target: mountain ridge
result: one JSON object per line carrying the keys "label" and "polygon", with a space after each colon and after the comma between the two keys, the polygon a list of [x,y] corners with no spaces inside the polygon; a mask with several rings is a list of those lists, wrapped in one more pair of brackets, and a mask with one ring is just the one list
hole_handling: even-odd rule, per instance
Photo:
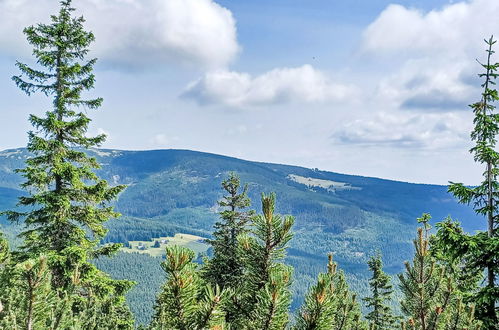
{"label": "mountain ridge", "polygon": [[[181,233],[210,237],[213,225],[217,221],[219,208],[217,202],[222,196],[221,182],[232,170],[239,175],[242,183],[248,184],[248,194],[256,211],[260,211],[260,193],[277,192],[277,212],[295,216],[294,234],[286,261],[295,268],[295,281],[293,285],[295,307],[299,304],[307,287],[325,267],[326,255],[331,252],[335,254],[335,259],[347,274],[351,285],[358,293],[367,290],[367,259],[377,251],[381,251],[386,270],[392,275],[403,270],[403,262],[412,257],[412,242],[417,224],[415,219],[425,212],[432,213],[435,223],[450,215],[462,221],[466,231],[482,229],[485,223],[468,206],[458,204],[443,185],[414,183],[338,173],[290,165],[250,161],[228,156],[182,149],[164,149],[141,151],[133,151],[110,149],[89,150],[103,167],[96,174],[112,183],[128,185],[114,204],[123,217],[108,222],[108,234],[103,242],[127,243],[131,241],[147,241],[157,237],[166,237]],[[0,211],[15,207],[15,199],[22,193],[18,186],[22,179],[13,169],[24,167],[24,160],[30,155],[25,148],[0,151]],[[132,309],[137,312],[146,310],[153,304],[155,291],[162,281],[160,268],[156,266],[154,286],[140,271],[136,272],[139,284],[132,293]],[[129,267],[132,259],[136,261],[133,267],[141,268],[146,257],[132,255],[108,259],[98,264],[114,276],[120,277],[128,271],[118,267]],[[19,231],[20,227],[0,219],[1,228],[11,239]],[[357,189],[338,189],[347,186]]]}

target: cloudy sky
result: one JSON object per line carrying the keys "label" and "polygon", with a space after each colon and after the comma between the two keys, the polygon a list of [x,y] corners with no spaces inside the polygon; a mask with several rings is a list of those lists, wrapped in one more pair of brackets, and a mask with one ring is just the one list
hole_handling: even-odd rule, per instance
{"label": "cloudy sky", "polygon": [[[468,153],[472,116],[467,105],[480,98],[479,64],[475,60],[485,58],[483,39],[499,32],[499,0],[448,1],[442,0],[316,0],[74,0],[73,4],[87,20],[86,25],[98,38],[92,48],[92,55],[100,58],[96,67],[97,83],[93,94],[104,97],[104,107],[88,114],[93,118],[91,133],[104,132],[110,137],[103,147],[135,150],[177,148],[212,152],[246,159],[300,165],[338,172],[417,182],[445,184],[449,180],[477,184],[481,172]],[[0,150],[26,145],[27,118],[29,113],[41,114],[50,108],[50,101],[40,96],[27,97],[15,87],[9,77],[17,73],[14,64],[16,60],[29,62],[31,51],[21,32],[23,27],[38,22],[47,22],[50,14],[56,11],[58,2],[54,0],[0,0]]]}

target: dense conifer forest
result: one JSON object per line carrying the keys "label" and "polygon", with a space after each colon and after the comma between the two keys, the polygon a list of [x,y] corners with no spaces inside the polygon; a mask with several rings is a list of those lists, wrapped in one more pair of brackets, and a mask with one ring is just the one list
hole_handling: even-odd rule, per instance
{"label": "dense conifer forest", "polygon": [[[405,263],[395,267],[397,245],[384,244],[386,249],[370,249],[365,266],[370,276],[354,279],[355,267],[347,273],[340,267],[334,254],[322,254],[325,237],[298,224],[295,217],[321,228],[324,233],[339,234],[373,220],[373,212],[385,212],[373,190],[359,192],[365,201],[363,210],[355,204],[352,194],[362,188],[333,181],[332,186],[323,186],[325,180],[319,181],[313,188],[331,195],[319,197],[315,204],[300,199],[301,194],[276,185],[272,192],[251,190],[242,164],[216,176],[222,193],[214,210],[216,221],[199,208],[172,210],[179,206],[209,204],[205,199],[214,188],[206,183],[194,196],[182,184],[183,176],[167,178],[178,181],[168,190],[155,189],[153,184],[157,178],[148,179],[153,188],[149,197],[135,185],[125,196],[126,183],[113,180],[101,167],[97,149],[106,139],[106,135],[88,136],[90,114],[101,106],[102,98],[85,99],[83,93],[93,89],[95,81],[93,69],[97,59],[87,57],[95,37],[84,28],[85,19],[75,15],[71,0],[63,0],[48,24],[37,24],[23,29],[37,65],[16,62],[19,73],[11,79],[26,94],[40,93],[52,100],[52,107],[43,117],[30,115],[29,120],[32,125],[23,165],[6,181],[18,176],[24,181],[0,189],[0,213],[12,224],[7,236],[0,232],[0,329],[241,329],[424,329],[498,329],[499,217],[499,155],[496,151],[499,117],[494,104],[499,98],[495,85],[499,63],[494,63],[494,38],[486,39],[486,59],[481,66],[482,93],[471,107],[474,114],[471,151],[476,162],[484,166],[483,182],[475,188],[452,182],[447,189],[459,202],[477,214],[488,230],[471,233],[450,217],[431,226],[431,218],[422,205],[417,217],[412,212],[420,206],[404,204],[404,195],[391,201],[408,224],[397,228],[413,231],[393,234],[412,237],[413,248]],[[197,247],[208,246],[203,252],[164,242],[177,239],[178,232],[207,238],[195,242]],[[164,257],[129,252],[134,241],[138,250],[164,249]],[[288,181],[300,188],[305,175],[287,174]],[[140,217],[160,217],[168,210],[169,222],[155,223]],[[261,165],[260,170],[276,174],[283,169],[278,165]],[[386,274],[385,263],[399,270],[397,278]],[[279,208],[280,200],[293,201],[293,208]],[[361,281],[364,288],[361,295],[351,287]],[[316,268],[302,263],[306,258],[315,260]],[[155,207],[146,207],[145,199],[152,196]],[[147,246],[142,242],[156,237],[155,245]],[[127,178],[126,166],[122,166],[121,177]],[[24,191],[20,197],[10,191],[17,189]],[[14,194],[17,198],[17,207],[11,208]],[[142,158],[144,167],[155,165]],[[331,207],[331,199],[343,204]],[[341,197],[331,187],[344,193]],[[328,218],[341,219],[332,223]]]}

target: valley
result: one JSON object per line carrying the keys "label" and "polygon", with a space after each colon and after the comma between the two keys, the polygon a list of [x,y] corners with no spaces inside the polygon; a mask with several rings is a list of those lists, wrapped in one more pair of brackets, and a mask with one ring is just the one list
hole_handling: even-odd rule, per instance
{"label": "valley", "polygon": [[[340,268],[345,271],[352,289],[362,296],[367,290],[368,269],[365,261],[379,250],[382,254],[386,271],[393,276],[403,270],[403,262],[411,258],[417,218],[424,212],[432,213],[434,223],[450,216],[462,222],[464,228],[470,232],[480,229],[483,224],[469,207],[458,204],[448,192],[446,186],[408,183],[336,173],[294,166],[254,162],[213,154],[184,150],[127,151],[121,150],[93,150],[88,153],[97,158],[102,167],[97,174],[112,183],[128,185],[114,204],[123,217],[109,221],[106,225],[109,231],[103,242],[130,244],[132,248],[123,247],[117,256],[110,258],[104,257],[95,261],[98,266],[116,278],[126,278],[136,281],[137,285],[128,294],[130,306],[140,322],[148,322],[156,294],[164,280],[164,274],[159,265],[165,244],[153,248],[155,241],[165,239],[169,244],[178,243],[193,248],[199,253],[210,255],[210,251],[200,238],[209,238],[220,210],[216,202],[222,197],[221,182],[232,170],[239,175],[242,183],[248,185],[248,194],[252,201],[251,208],[261,212],[260,197],[261,192],[275,192],[277,196],[276,212],[295,216],[294,234],[287,257],[287,263],[294,267],[293,310],[299,306],[308,287],[326,266],[328,253],[332,253]],[[18,188],[23,179],[13,170],[22,167],[29,153],[24,149],[0,151],[0,209],[6,210],[14,207],[18,196],[23,194]],[[13,242],[20,226],[10,224],[4,219],[0,219],[1,228]],[[138,251],[139,243],[146,248]]]}

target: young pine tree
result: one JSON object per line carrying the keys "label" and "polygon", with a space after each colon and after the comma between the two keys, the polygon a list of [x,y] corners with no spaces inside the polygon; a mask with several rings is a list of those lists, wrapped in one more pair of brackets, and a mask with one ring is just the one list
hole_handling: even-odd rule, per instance
{"label": "young pine tree", "polygon": [[365,322],[361,320],[360,306],[356,300],[356,296],[349,291],[343,272],[337,270],[337,264],[333,262],[331,254],[329,254],[328,272],[319,274],[316,284],[310,288],[306,296],[304,303],[299,312],[296,323],[293,327],[294,330],[349,330],[354,329],[358,330],[367,328]]}
{"label": "young pine tree", "polygon": [[222,187],[227,194],[218,203],[220,207],[224,208],[220,213],[221,220],[215,223],[215,230],[213,234],[214,238],[207,241],[213,248],[213,258],[207,262],[204,268],[204,276],[206,280],[213,284],[219,285],[222,288],[238,286],[243,272],[243,264],[238,253],[238,236],[247,232],[247,224],[254,212],[245,210],[250,206],[250,200],[247,195],[247,185],[241,188],[240,179],[235,173],[230,173],[228,178],[222,182]]}
{"label": "young pine tree", "polygon": [[429,214],[425,214],[417,220],[424,225],[418,228],[417,238],[414,240],[415,254],[412,265],[406,261],[406,272],[399,275],[400,287],[404,297],[401,303],[402,311],[408,319],[407,324],[411,329],[431,330],[450,329],[480,329],[480,324],[474,318],[474,310],[472,306],[463,305],[459,291],[457,291],[454,279],[446,274],[443,266],[438,264],[430,252],[428,233],[430,229],[428,222],[430,218]]}
{"label": "young pine tree", "polygon": [[371,311],[367,314],[366,318],[369,322],[371,329],[392,329],[398,321],[392,312],[391,308],[387,303],[391,302],[391,297],[394,289],[390,283],[390,278],[382,269],[383,265],[380,253],[379,254],[376,256],[371,257],[368,261],[368,266],[372,273],[371,279],[369,280],[372,296],[364,298],[365,306]]}
{"label": "young pine tree", "polygon": [[167,280],[157,298],[154,317],[150,327],[151,330],[180,330],[223,329],[225,322],[225,318],[224,313],[221,309],[224,297],[224,292],[211,286],[201,279],[198,264],[193,262],[195,255],[193,251],[183,247],[174,246],[166,248],[166,261],[162,263],[162,267],[167,275]]}
{"label": "young pine tree", "polygon": [[463,204],[473,204],[475,212],[486,217],[488,228],[487,232],[480,232],[474,235],[466,235],[455,223],[447,222],[441,224],[438,236],[442,243],[448,246],[447,251],[449,257],[464,265],[463,270],[471,278],[477,273],[486,272],[486,285],[480,288],[473,298],[477,307],[477,317],[483,321],[485,326],[490,329],[499,329],[498,307],[499,299],[499,288],[496,282],[499,275],[499,233],[498,229],[499,221],[499,182],[497,178],[499,171],[499,154],[496,150],[497,138],[499,131],[499,115],[495,109],[494,102],[499,100],[499,93],[494,87],[499,63],[492,63],[491,58],[494,53],[492,49],[496,42],[492,37],[485,41],[487,45],[487,62],[481,66],[486,71],[478,76],[484,79],[482,86],[483,90],[480,101],[471,105],[474,115],[474,129],[471,134],[471,138],[475,145],[470,151],[474,156],[474,160],[485,166],[484,180],[478,187],[468,187],[460,183],[450,183],[449,190]]}
{"label": "young pine tree", "polygon": [[275,194],[266,195],[262,193],[262,207],[263,215],[254,216],[250,233],[239,236],[240,251],[244,268],[244,274],[240,281],[240,285],[231,296],[231,303],[237,311],[238,318],[234,320],[232,326],[237,329],[284,329],[289,321],[288,313],[291,300],[290,286],[292,269],[281,262],[285,256],[285,252],[292,235],[291,228],[295,219],[291,216],[282,217],[275,214]]}
{"label": "young pine tree", "polygon": [[[34,329],[57,328],[57,324],[61,324],[62,318],[57,319],[54,315],[59,313],[54,313],[58,301],[55,293],[50,287],[50,273],[47,268],[47,260],[45,256],[40,256],[39,260],[30,259],[22,263],[8,265],[1,276],[0,283],[2,307],[0,314],[0,328],[5,329],[25,329],[30,330]],[[66,312],[64,308],[61,309]]]}
{"label": "young pine tree", "polygon": [[[74,10],[71,6],[71,0],[62,0],[57,15],[51,16],[51,23],[27,27],[24,31],[28,41],[33,47],[33,53],[38,65],[34,67],[18,62],[17,66],[22,74],[12,77],[17,86],[28,95],[39,91],[52,99],[53,107],[42,117],[31,115],[29,120],[36,130],[29,132],[28,149],[33,156],[26,161],[26,168],[18,170],[26,180],[21,186],[29,193],[18,200],[23,211],[9,211],[5,213],[12,222],[23,221],[27,229],[20,236],[25,240],[16,256],[18,262],[26,262],[30,259],[37,260],[40,255],[46,255],[52,289],[57,291],[62,298],[76,294],[84,301],[71,300],[73,313],[93,296],[104,304],[118,303],[107,311],[125,308],[123,294],[132,284],[126,281],[113,281],[99,270],[88,260],[116,251],[120,245],[97,247],[107,231],[103,225],[106,221],[119,215],[107,204],[123,190],[124,186],[110,187],[105,180],[99,179],[93,171],[100,167],[95,158],[87,156],[83,150],[99,145],[105,140],[105,136],[87,137],[86,133],[90,120],[84,112],[88,109],[96,109],[103,103],[101,98],[86,100],[81,97],[82,92],[93,88],[95,79],[92,72],[96,59],[85,60],[89,51],[88,47],[94,40],[94,35],[83,28],[84,18],[72,16]],[[117,313],[118,320],[113,324],[124,324],[125,329],[134,323],[129,319],[129,313]],[[111,319],[109,315],[99,315],[101,319]],[[76,287],[74,276],[79,279]]]}

